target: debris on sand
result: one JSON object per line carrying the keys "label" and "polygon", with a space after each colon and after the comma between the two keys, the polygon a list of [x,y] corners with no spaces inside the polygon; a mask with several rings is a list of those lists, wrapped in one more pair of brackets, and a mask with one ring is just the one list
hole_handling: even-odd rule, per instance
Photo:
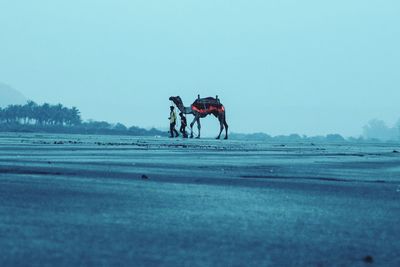
{"label": "debris on sand", "polygon": [[146,175],[144,173],[141,177],[141,179],[142,179],[146,180],[150,178]]}
{"label": "debris on sand", "polygon": [[368,255],[364,257],[363,260],[365,263],[373,263],[374,261],[373,257],[369,255]]}
{"label": "debris on sand", "polygon": [[274,147],[286,147],[286,145],[284,144],[276,144],[278,145],[274,145]]}

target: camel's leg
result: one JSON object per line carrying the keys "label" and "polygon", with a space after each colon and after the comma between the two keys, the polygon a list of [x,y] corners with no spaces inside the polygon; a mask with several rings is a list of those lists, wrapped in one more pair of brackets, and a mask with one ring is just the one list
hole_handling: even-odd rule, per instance
{"label": "camel's leg", "polygon": [[218,116],[218,118],[220,125],[220,131],[218,137],[215,139],[220,139],[221,134],[224,128],[223,119],[221,116]]}
{"label": "camel's leg", "polygon": [[226,121],[226,117],[224,115],[223,119],[223,123],[225,127],[225,138],[223,139],[228,139],[228,125]]}
{"label": "camel's leg", "polygon": [[199,126],[199,115],[195,115],[193,120],[191,124],[190,125],[191,133],[190,138],[193,138],[194,136],[193,131],[193,127],[196,122],[197,122]]}
{"label": "camel's leg", "polygon": [[201,124],[200,123],[200,117],[198,117],[197,120],[198,132],[198,136],[195,138],[200,139]]}
{"label": "camel's leg", "polygon": [[196,115],[190,125],[191,135],[190,133],[190,138],[193,138],[194,137],[193,132],[193,128],[194,124],[197,120],[197,116]]}

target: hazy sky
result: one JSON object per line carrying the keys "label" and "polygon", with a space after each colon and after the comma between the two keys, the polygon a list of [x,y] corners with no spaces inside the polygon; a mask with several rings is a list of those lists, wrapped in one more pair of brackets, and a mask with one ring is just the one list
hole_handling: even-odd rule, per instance
{"label": "hazy sky", "polygon": [[[107,1],[95,0],[0,0],[0,81],[11,85],[36,102],[62,103],[68,106],[77,106],[85,119],[119,121],[129,125],[168,127],[169,95],[180,95],[188,105],[194,101],[198,93],[205,97],[219,95],[227,110],[227,118],[233,132],[263,131],[274,135],[296,133],[312,135],[338,132],[346,136],[361,134],[362,127],[369,119],[380,118],[392,125],[400,116],[400,0],[341,0],[329,1],[247,0],[157,1],[111,0]],[[218,121],[211,117],[204,120],[203,127],[208,134],[218,132]]]}

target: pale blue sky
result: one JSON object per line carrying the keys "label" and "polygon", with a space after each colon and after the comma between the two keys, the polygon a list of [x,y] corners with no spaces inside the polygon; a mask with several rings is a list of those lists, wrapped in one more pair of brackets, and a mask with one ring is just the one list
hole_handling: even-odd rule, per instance
{"label": "pale blue sky", "polygon": [[[199,93],[203,96],[219,95],[227,110],[227,118],[233,132],[252,132],[261,131],[275,135],[296,133],[312,135],[338,132],[347,136],[361,134],[362,126],[373,118],[382,118],[392,125],[400,116],[400,2],[395,0],[367,1],[363,0],[303,1],[232,1],[210,0],[195,1],[71,0],[66,1],[56,0],[0,0],[0,81],[11,85],[36,102],[62,103],[69,106],[76,105],[82,112],[83,117],[114,122],[120,121],[129,125],[168,127],[169,95],[180,95],[189,105]],[[209,135],[218,132],[218,125],[214,117],[204,121],[204,129]]]}

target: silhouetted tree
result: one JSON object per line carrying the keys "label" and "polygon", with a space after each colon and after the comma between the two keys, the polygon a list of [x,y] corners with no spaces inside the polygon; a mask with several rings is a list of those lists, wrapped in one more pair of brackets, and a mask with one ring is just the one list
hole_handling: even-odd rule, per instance
{"label": "silhouetted tree", "polygon": [[114,125],[113,129],[119,131],[127,131],[127,127],[121,123],[116,123],[118,124]]}
{"label": "silhouetted tree", "polygon": [[103,121],[96,121],[90,120],[82,125],[88,129],[111,129],[112,125],[107,122]]}
{"label": "silhouetted tree", "polygon": [[36,103],[32,101],[28,101],[26,105],[23,106],[24,120],[25,120],[24,123],[26,124],[30,124],[32,120],[35,120],[34,114],[34,110],[37,106],[37,104]]}
{"label": "silhouetted tree", "polygon": [[345,137],[344,139],[340,134],[329,134],[326,136],[326,140],[329,142],[341,142],[345,141]]}
{"label": "silhouetted tree", "polygon": [[369,121],[369,123],[365,126],[364,127],[364,134],[365,138],[370,139],[377,139],[386,141],[391,140],[395,140],[399,139],[399,128],[397,125],[392,128],[388,127],[384,121],[376,119]]}

